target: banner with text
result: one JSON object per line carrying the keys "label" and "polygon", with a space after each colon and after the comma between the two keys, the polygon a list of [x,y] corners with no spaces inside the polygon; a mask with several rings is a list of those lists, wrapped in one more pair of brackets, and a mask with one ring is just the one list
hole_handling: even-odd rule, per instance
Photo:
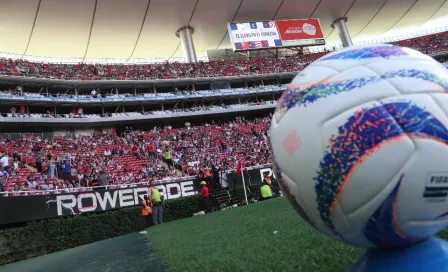
{"label": "banner with text", "polygon": [[[46,219],[62,216],[69,216],[87,213],[100,212],[141,205],[144,195],[148,194],[148,186],[141,185],[141,187],[134,187],[115,189],[102,189],[89,191],[42,195],[16,196],[0,196],[0,225],[4,225]],[[200,190],[200,183],[201,179],[196,178],[177,181],[154,185],[167,200],[197,195]],[[270,165],[265,165],[242,171],[243,173],[246,186],[261,184],[264,176],[266,173],[273,181],[277,180]],[[221,184],[232,189],[243,186],[242,177],[235,174],[235,170],[222,175]]]}
{"label": "banner with text", "polygon": [[271,166],[266,165],[265,167],[250,169],[242,171],[241,175],[238,175],[234,171],[226,173],[225,177],[225,181],[230,188],[235,188],[243,186],[243,182],[242,174],[244,175],[244,181],[247,186],[261,184],[265,175],[268,175],[272,181],[276,181],[276,177],[273,170]]}
{"label": "banner with text", "polygon": [[290,47],[301,46],[324,45],[325,41],[322,29],[320,25],[319,19],[312,19],[281,20],[277,21],[249,22],[247,23],[228,23],[228,30],[233,49],[235,51],[251,50],[256,49]]}
{"label": "banner with text", "polygon": [[228,24],[228,29],[233,48],[234,51],[239,50],[260,49],[264,48],[281,47],[282,45],[278,31],[276,26],[275,21],[265,21],[263,22],[233,23]]}
{"label": "banner with text", "polygon": [[[148,186],[139,187],[88,191],[58,194],[23,196],[0,196],[0,225],[10,224],[38,220],[47,219],[62,216],[67,216],[92,212],[100,212],[128,207],[136,206],[140,205],[144,195],[148,194]],[[192,179],[175,182],[153,185],[159,190],[166,200],[196,195],[200,188],[199,179]]]}
{"label": "banner with text", "polygon": [[324,45],[325,43],[324,35],[319,21],[318,19],[301,19],[297,20],[280,20],[276,22],[280,37],[284,46],[294,46],[317,45]]}

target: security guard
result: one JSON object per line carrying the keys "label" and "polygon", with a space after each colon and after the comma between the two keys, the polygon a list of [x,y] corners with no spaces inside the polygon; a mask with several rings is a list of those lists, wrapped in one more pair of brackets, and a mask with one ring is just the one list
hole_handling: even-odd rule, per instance
{"label": "security guard", "polygon": [[272,190],[270,186],[264,181],[263,184],[260,189],[261,193],[261,200],[266,200],[272,198]]}
{"label": "security guard", "polygon": [[156,188],[151,188],[151,197],[153,205],[153,212],[152,217],[154,226],[155,225],[164,223],[163,222],[163,214],[162,201],[159,190]]}
{"label": "security guard", "polygon": [[146,194],[145,196],[144,194],[144,199],[142,202],[142,216],[143,216],[147,227],[151,226],[152,214],[151,202]]}

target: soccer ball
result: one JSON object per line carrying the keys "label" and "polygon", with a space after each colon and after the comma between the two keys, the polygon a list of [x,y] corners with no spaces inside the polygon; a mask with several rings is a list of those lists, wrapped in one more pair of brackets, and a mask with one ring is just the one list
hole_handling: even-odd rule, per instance
{"label": "soccer ball", "polygon": [[388,248],[405,246],[420,242],[448,226],[448,70],[430,57],[413,50],[389,45],[371,45],[346,48],[323,56],[298,74],[281,97],[271,123],[270,138],[274,161],[274,166],[280,185],[286,196],[301,216],[318,230],[349,243],[366,248]]}

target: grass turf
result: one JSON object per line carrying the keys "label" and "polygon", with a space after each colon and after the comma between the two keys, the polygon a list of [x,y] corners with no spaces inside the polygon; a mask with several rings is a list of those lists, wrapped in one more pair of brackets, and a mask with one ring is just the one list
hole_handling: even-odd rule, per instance
{"label": "grass turf", "polygon": [[[148,238],[156,254],[164,263],[167,271],[320,271],[345,271],[365,250],[347,245],[330,238],[316,231],[297,215],[285,198],[280,198],[239,208],[198,217],[180,220],[148,229]],[[440,235],[444,239],[448,239],[448,230],[444,230]]]}
{"label": "grass turf", "polygon": [[285,198],[280,198],[239,208],[198,217],[175,221],[167,224],[154,227],[148,230],[148,237],[157,257],[163,260],[168,271],[333,271],[345,271],[357,258],[364,250],[343,244],[316,231],[297,215]]}
{"label": "grass turf", "polygon": [[84,272],[88,271],[103,272],[110,272],[115,271],[124,272],[133,271],[137,272],[148,271],[155,272],[164,271],[163,263],[155,257],[151,247],[148,244],[147,237],[139,233],[133,233],[113,238],[90,244],[58,252],[5,265],[0,267],[0,272]]}
{"label": "grass turf", "polygon": [[[162,271],[321,271],[344,271],[364,250],[340,243],[325,236],[314,230],[298,217],[285,199],[276,199],[261,203],[204,216],[176,221],[149,229],[147,233],[134,233],[63,251],[34,258],[0,267],[0,272],[17,271],[44,272],[57,271],[75,272],[88,271],[149,271],[153,272]],[[448,230],[446,229],[439,235],[448,241]]]}

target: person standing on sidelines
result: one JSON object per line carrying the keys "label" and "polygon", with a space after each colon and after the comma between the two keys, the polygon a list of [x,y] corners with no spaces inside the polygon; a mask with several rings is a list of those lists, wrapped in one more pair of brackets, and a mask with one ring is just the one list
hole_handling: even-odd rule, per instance
{"label": "person standing on sidelines", "polygon": [[164,223],[163,222],[163,212],[162,201],[159,190],[156,188],[151,188],[150,190],[151,194],[151,198],[153,205],[152,216],[154,226],[155,225]]}
{"label": "person standing on sidelines", "polygon": [[263,181],[263,184],[260,189],[261,194],[261,198],[262,202],[264,200],[271,199],[272,197],[272,190],[270,186],[265,182],[267,181]]}
{"label": "person standing on sidelines", "polygon": [[200,183],[202,187],[201,188],[201,208],[200,206],[201,211],[203,211],[207,213],[209,210],[209,190],[206,184],[207,184],[206,181],[201,181],[201,183]]}
{"label": "person standing on sidelines", "polygon": [[144,199],[142,202],[142,216],[143,216],[147,227],[150,227],[152,222],[152,213],[151,202],[147,195],[144,195]]}

